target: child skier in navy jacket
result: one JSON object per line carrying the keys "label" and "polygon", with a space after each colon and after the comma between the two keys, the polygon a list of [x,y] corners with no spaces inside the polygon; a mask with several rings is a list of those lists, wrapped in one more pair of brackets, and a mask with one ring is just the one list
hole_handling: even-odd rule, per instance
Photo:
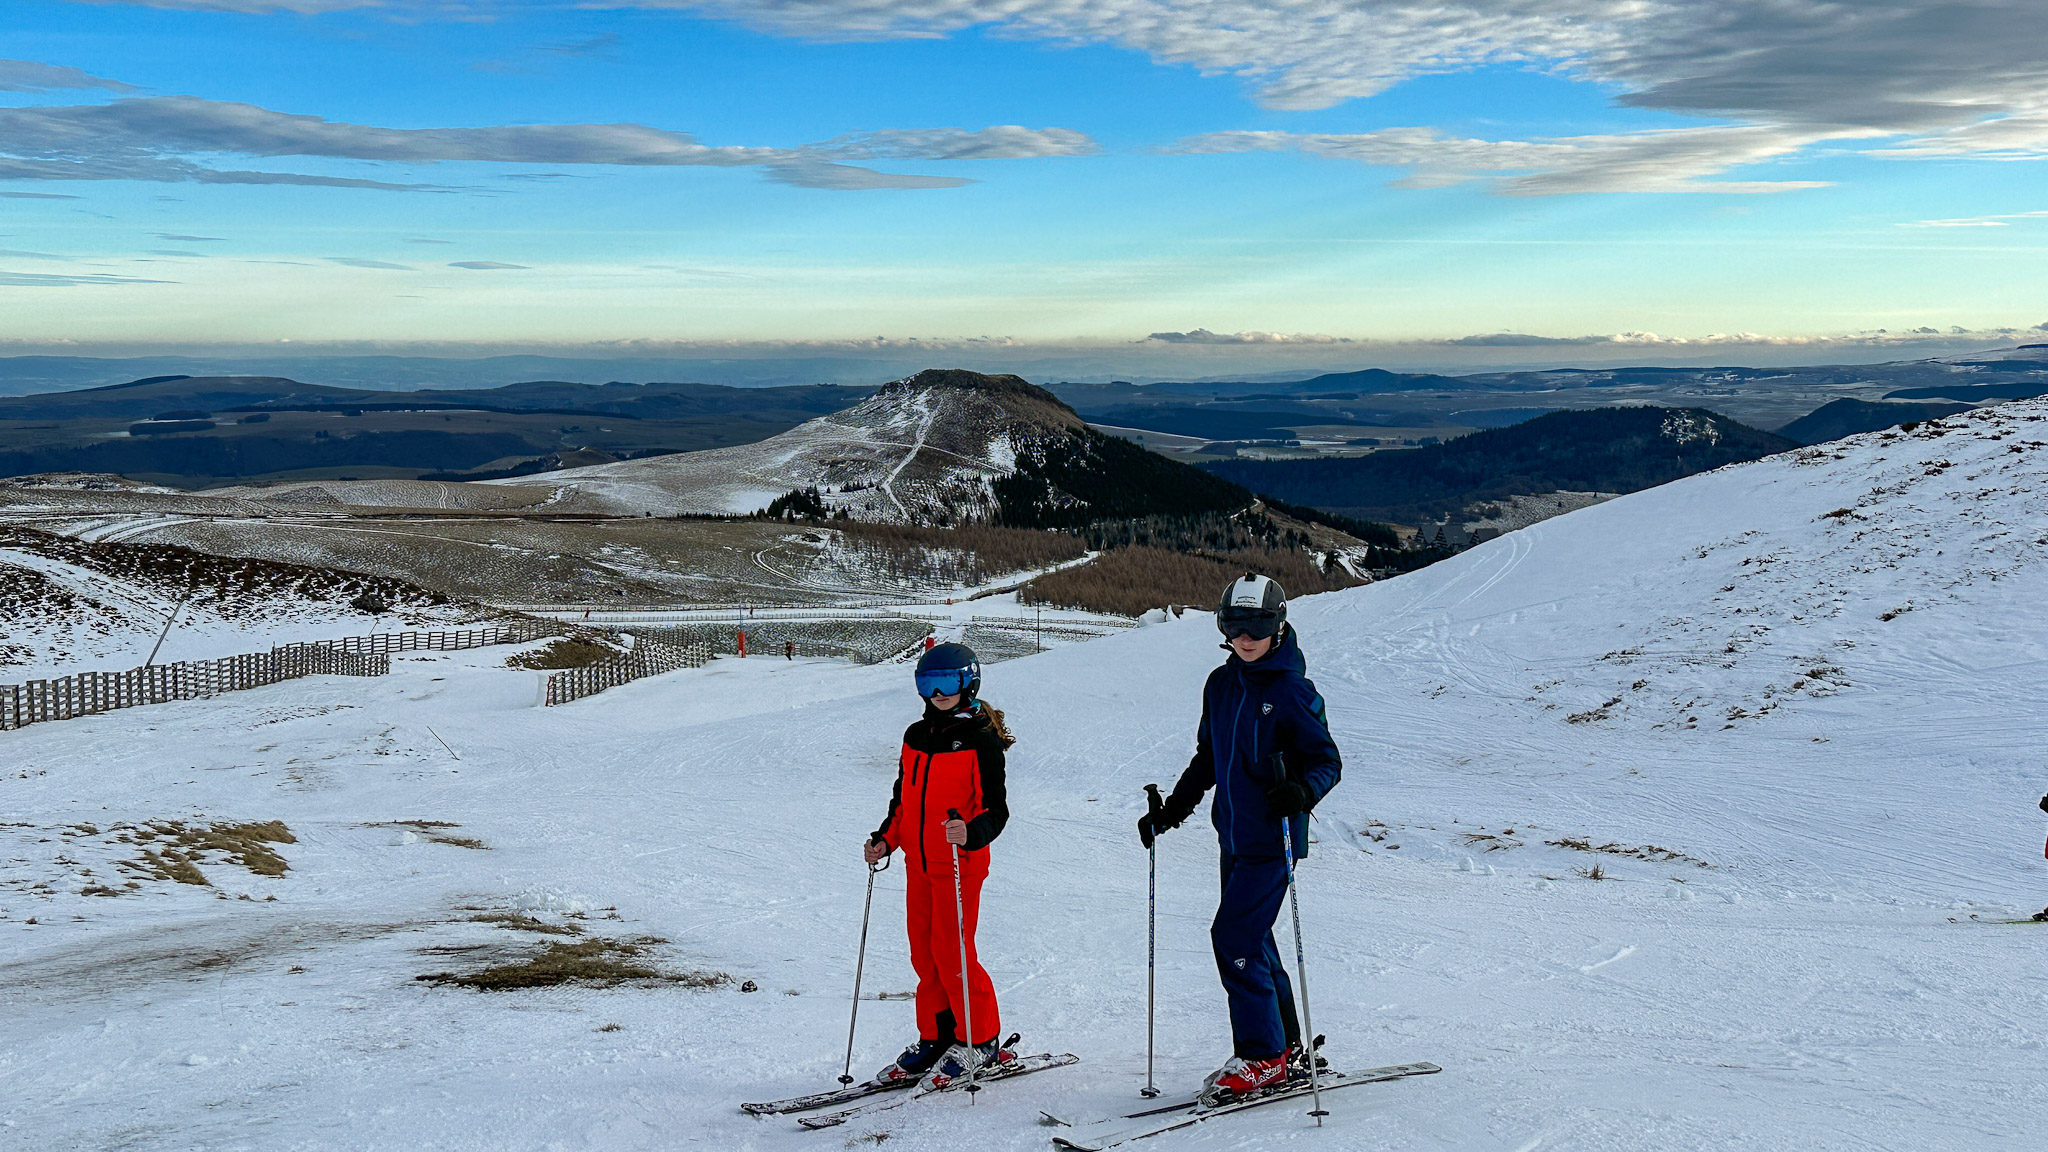
{"label": "child skier in navy jacket", "polygon": [[1341,758],[1328,730],[1322,699],[1305,673],[1305,661],[1286,622],[1284,592],[1271,579],[1249,573],[1226,590],[1217,618],[1231,656],[1207,678],[1195,754],[1159,813],[1140,819],[1140,839],[1148,848],[1157,834],[1182,824],[1210,789],[1216,791],[1210,812],[1222,846],[1222,896],[1211,930],[1218,969],[1228,997],[1235,1051],[1232,1059],[1208,1079],[1203,1096],[1213,1102],[1253,1095],[1287,1080],[1289,1064],[1306,1060],[1290,982],[1280,963],[1272,928],[1286,894],[1288,867],[1283,857],[1282,821],[1288,821],[1296,860],[1307,854],[1307,814],[1341,778]]}

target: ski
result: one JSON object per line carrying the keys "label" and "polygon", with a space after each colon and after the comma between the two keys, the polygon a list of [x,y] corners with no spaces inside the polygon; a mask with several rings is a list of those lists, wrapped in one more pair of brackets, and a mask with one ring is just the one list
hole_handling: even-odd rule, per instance
{"label": "ski", "polygon": [[933,1091],[918,1091],[884,1100],[865,1103],[837,1111],[799,1118],[798,1123],[807,1129],[815,1130],[841,1125],[850,1120],[899,1107],[931,1096],[964,1090],[970,1083],[981,1086],[1035,1072],[1078,1063],[1079,1057],[1072,1054],[1044,1054],[1022,1057],[987,1071],[978,1076],[957,1081],[946,1088]]}
{"label": "ski", "polygon": [[810,1095],[769,1102],[743,1103],[740,1110],[753,1115],[767,1115],[806,1111],[850,1103],[868,1096],[914,1087],[919,1082],[914,1078],[892,1081],[872,1080]]}
{"label": "ski", "polygon": [[[1202,1123],[1216,1117],[1287,1100],[1311,1097],[1312,1091],[1307,1080],[1289,1081],[1284,1088],[1244,1100],[1207,1108],[1197,1106],[1141,1123],[1091,1135],[1053,1136],[1055,1147],[1073,1152],[1099,1152],[1131,1142]],[[1420,1062],[1348,1072],[1324,1072],[1320,1074],[1320,1088],[1325,1091],[1441,1072],[1441,1067],[1432,1063]],[[1097,1128],[1114,1125],[1117,1120],[1111,1119],[1089,1126]]]}

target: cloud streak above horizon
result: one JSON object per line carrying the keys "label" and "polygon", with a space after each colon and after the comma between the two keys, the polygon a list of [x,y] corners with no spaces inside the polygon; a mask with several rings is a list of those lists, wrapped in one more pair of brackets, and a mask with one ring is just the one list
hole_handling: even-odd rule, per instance
{"label": "cloud streak above horizon", "polygon": [[493,126],[476,128],[396,129],[333,121],[246,104],[180,96],[122,98],[105,104],[0,109],[0,180],[137,180],[256,184],[294,184],[391,190],[445,190],[445,186],[309,174],[220,170],[201,163],[194,156],[309,157],[422,165],[462,162],[648,167],[762,167],[777,182],[817,189],[950,188],[973,182],[965,178],[899,175],[841,163],[843,158],[931,160],[1012,159],[1090,155],[1096,147],[1086,135],[1070,130],[999,126],[983,129],[888,130],[846,136],[798,148],[706,146],[687,133],[630,123]]}

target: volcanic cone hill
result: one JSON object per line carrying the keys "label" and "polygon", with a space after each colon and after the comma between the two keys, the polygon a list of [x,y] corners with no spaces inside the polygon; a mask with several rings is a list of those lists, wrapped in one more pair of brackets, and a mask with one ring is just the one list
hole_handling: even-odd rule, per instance
{"label": "volcanic cone hill", "polygon": [[549,486],[548,511],[628,515],[749,515],[794,492],[806,511],[865,520],[930,524],[982,521],[1027,527],[1069,527],[1104,519],[1236,509],[1249,503],[1250,495],[1236,485],[1095,431],[1052,393],[1013,376],[935,369],[891,383],[847,410],[823,416],[755,444],[598,465],[491,483],[498,488]]}

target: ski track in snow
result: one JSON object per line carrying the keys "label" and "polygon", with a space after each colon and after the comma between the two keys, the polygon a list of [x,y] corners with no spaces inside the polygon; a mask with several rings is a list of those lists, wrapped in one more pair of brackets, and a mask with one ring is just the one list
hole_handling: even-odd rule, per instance
{"label": "ski track in snow", "polygon": [[[1075,1051],[1084,1062],[961,1099],[924,1100],[829,1135],[738,1113],[738,1103],[824,1089],[839,1072],[865,872],[856,849],[886,807],[899,733],[917,709],[903,668],[753,658],[636,682],[559,709],[534,708],[537,676],[498,667],[508,649],[403,655],[381,680],[319,679],[0,733],[0,1149],[816,1149],[830,1147],[1045,1149],[1039,1109],[1077,1120],[1131,1109],[1144,1079],[1145,856],[1132,831],[1148,780],[1170,785],[1191,750],[1201,681],[1220,655],[1207,617],[1194,615],[990,667],[986,693],[1014,725],[1010,827],[994,847],[980,945],[1026,1051]],[[2047,404],[2021,404],[1946,422],[1943,437],[1872,436],[1686,480],[1547,521],[1407,578],[1297,602],[1292,612],[1347,760],[1345,783],[1319,808],[1301,894],[1317,1022],[1341,1067],[1431,1059],[1442,1075],[1333,1094],[1324,1131],[1288,1105],[1157,1138],[1157,1149],[2033,1150],[2045,1129],[2042,928],[1986,924],[2048,903],[2037,815],[2048,688],[2048,518]],[[658,963],[757,981],[759,992],[632,987],[477,994],[412,979],[533,938],[465,919],[474,907],[582,917],[590,935],[666,937]],[[1190,1088],[1228,1053],[1227,1022],[1208,947],[1217,847],[1200,818],[1160,840],[1159,1084]],[[209,861],[213,889],[158,881],[113,898],[79,895],[137,849],[110,839],[116,825],[163,819],[284,820],[298,838],[281,879]],[[865,994],[908,991],[900,862],[878,877]],[[863,1003],[855,1072],[881,1067],[912,1034],[910,1003]],[[489,847],[467,850],[390,826],[398,820],[447,820]]]}

